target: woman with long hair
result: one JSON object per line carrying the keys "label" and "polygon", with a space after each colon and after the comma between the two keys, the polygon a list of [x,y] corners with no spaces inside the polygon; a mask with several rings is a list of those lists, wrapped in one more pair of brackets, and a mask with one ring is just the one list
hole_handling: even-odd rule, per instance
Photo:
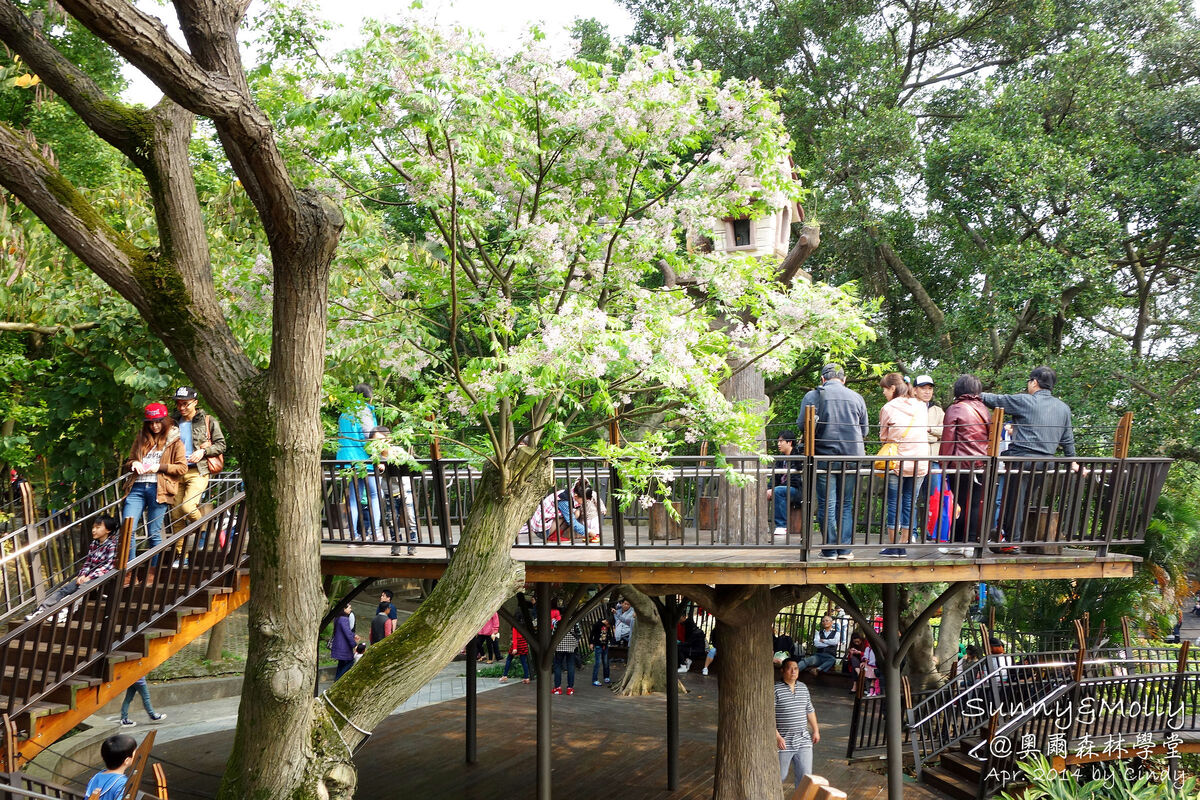
{"label": "woman with long hair", "polygon": [[[910,395],[909,388],[901,374],[893,372],[883,376],[879,385],[887,401],[880,413],[880,439],[882,443],[893,442],[898,446],[899,470],[887,470],[886,504],[887,508],[887,535],[892,545],[916,542],[916,507],[924,479],[930,469],[928,461],[915,458],[930,456],[928,433],[928,417],[926,404]],[[880,555],[901,558],[908,556],[904,547],[893,547],[880,550]]]}
{"label": "woman with long hair", "polygon": [[[151,548],[160,544],[164,515],[174,500],[181,477],[186,474],[188,466],[186,453],[177,428],[170,418],[166,406],[160,403],[151,403],[145,407],[143,424],[136,437],[122,471],[132,472],[127,487],[127,494],[122,512],[123,518],[132,518],[136,527],[145,512],[147,523],[148,544]],[[131,560],[136,554],[135,539],[131,539],[129,556]]]}
{"label": "woman with long hair", "polygon": [[984,516],[985,488],[983,484],[983,471],[990,441],[990,410],[981,402],[982,383],[972,374],[963,374],[955,381],[953,389],[955,400],[946,412],[939,456],[979,456],[978,460],[968,462],[959,460],[943,462],[942,468],[951,485],[954,501],[962,510],[953,523],[953,547],[939,548],[942,553],[971,555],[973,550],[962,545],[978,542]]}

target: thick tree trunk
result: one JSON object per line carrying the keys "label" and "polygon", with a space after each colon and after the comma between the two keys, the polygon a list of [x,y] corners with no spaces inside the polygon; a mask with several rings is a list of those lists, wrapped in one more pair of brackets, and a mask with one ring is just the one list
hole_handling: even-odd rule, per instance
{"label": "thick tree trunk", "polygon": [[966,585],[944,601],[938,638],[935,650],[938,672],[944,678],[948,676],[952,664],[957,660],[963,624],[969,612],[971,596],[971,585]]}
{"label": "thick tree trunk", "polygon": [[350,759],[352,750],[366,737],[359,730],[370,731],[453,659],[461,647],[524,582],[524,566],[512,559],[510,547],[521,526],[553,482],[548,458],[527,448],[516,457],[521,460],[537,459],[537,466],[527,471],[514,464],[512,474],[529,474],[528,478],[503,490],[497,471],[485,467],[455,555],[430,595],[395,633],[370,648],[355,666],[326,691],[324,699],[307,700],[317,717],[309,742],[312,764],[304,794],[287,797],[349,799],[354,793],[354,773]]}
{"label": "thick tree trunk", "polygon": [[[298,797],[298,788],[312,784],[314,707],[311,694],[316,678],[318,624],[326,607],[320,570],[321,446],[320,405],[325,346],[328,267],[336,247],[338,229],[326,227],[314,215],[305,248],[286,253],[275,251],[272,364],[264,379],[247,380],[242,389],[242,411],[232,440],[246,486],[252,592],[249,602],[249,647],[234,746],[220,794],[224,799]],[[354,784],[354,773],[347,757],[332,782]],[[319,205],[307,209],[319,215]]]}
{"label": "thick tree trunk", "polygon": [[[939,685],[940,681],[934,659],[934,645],[932,633],[928,620],[922,620],[917,625],[917,630],[912,634],[913,642],[906,656],[904,673],[908,677],[911,687],[914,691]],[[901,586],[899,591],[901,614],[901,630],[907,634],[913,623],[933,598],[924,587],[910,586]]]}
{"label": "thick tree trunk", "polygon": [[[719,535],[722,542],[770,542],[773,525],[773,513],[765,495],[766,482],[754,480],[743,487],[736,487],[721,479],[719,483]],[[735,373],[721,385],[723,395],[733,401],[749,401],[760,411],[765,412],[767,405],[764,376],[757,368],[732,360],[729,366]],[[744,452],[730,446],[722,446],[721,451],[726,458],[743,460],[733,462],[736,468],[753,475],[758,466],[756,454]],[[758,442],[759,452],[766,452],[765,431]]]}
{"label": "thick tree trunk", "polygon": [[[779,799],[782,795],[774,733],[773,674],[769,657],[775,608],[772,604],[770,586],[757,586],[749,590],[748,598],[729,614],[718,617],[713,640],[717,652],[714,664],[718,678],[718,728],[713,800]],[[742,587],[723,587],[728,592]]]}
{"label": "thick tree trunk", "polygon": [[619,590],[629,600],[636,613],[636,620],[628,651],[628,659],[623,677],[614,685],[614,691],[621,696],[635,696],[665,692],[667,684],[665,639],[663,629],[657,609],[649,596],[629,585],[622,585]]}

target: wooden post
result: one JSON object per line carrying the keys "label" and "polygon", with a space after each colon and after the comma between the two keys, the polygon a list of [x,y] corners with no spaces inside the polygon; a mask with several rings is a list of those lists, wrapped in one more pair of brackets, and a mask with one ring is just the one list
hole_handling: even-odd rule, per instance
{"label": "wooden post", "polygon": [[[612,523],[615,553],[614,553],[616,561],[623,561],[625,557],[624,519],[620,503],[616,501],[616,495],[620,486],[620,480],[617,468],[610,462],[609,468],[610,476],[610,489],[612,513]],[[619,445],[620,435],[618,418],[614,417],[609,422],[609,438],[612,445]]]}
{"label": "wooden post", "polygon": [[817,503],[816,486],[816,468],[814,459],[815,447],[816,406],[810,405],[805,408],[803,423],[804,428],[803,435],[804,448],[803,457],[803,477],[801,497],[801,514],[802,524],[799,532],[802,546],[801,557],[806,563],[809,559],[809,551],[812,535],[814,512]]}
{"label": "wooden post", "polygon": [[[986,463],[983,479],[984,483],[980,524],[980,554],[985,557],[989,555],[990,550],[987,546],[995,524],[996,503],[1000,495],[999,483],[1001,474],[999,458],[1005,416],[1003,408],[994,408],[989,423],[989,437]],[[997,542],[999,532],[997,528]]]}
{"label": "wooden post", "polygon": [[1133,418],[1133,412],[1126,412],[1121,418],[1116,430],[1114,441],[1114,458],[1124,459],[1128,457],[1128,454],[1131,437]]}
{"label": "wooden post", "polygon": [[443,545],[449,558],[453,556],[452,530],[450,520],[449,505],[445,482],[445,470],[441,460],[440,443],[437,437],[433,437],[430,446],[431,467],[434,483],[433,487],[435,500],[438,506],[440,520],[439,529],[443,539]]}

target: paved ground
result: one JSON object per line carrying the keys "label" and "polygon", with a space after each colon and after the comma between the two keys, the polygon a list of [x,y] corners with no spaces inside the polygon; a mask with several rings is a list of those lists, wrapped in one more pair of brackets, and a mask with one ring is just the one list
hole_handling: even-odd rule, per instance
{"label": "paved ground", "polygon": [[[480,679],[478,764],[464,764],[463,664],[455,663],[380,726],[359,753],[359,798],[394,798],[402,785],[407,796],[458,800],[532,797],[534,792],[535,738],[535,687],[518,682],[502,685],[495,679]],[[711,796],[716,733],[716,679],[693,674],[685,677],[691,692],[681,697],[681,788],[675,793],[665,791],[664,697],[619,698],[580,677],[577,695],[553,698],[555,796],[641,800],[697,800]],[[173,798],[212,797],[231,747],[236,699],[165,709],[170,717],[161,726],[154,754],[164,762]],[[826,689],[816,692],[824,739],[816,751],[816,770],[860,800],[886,797],[884,776],[863,765],[846,765],[844,754],[851,703],[841,692]],[[924,788],[908,783],[904,796],[920,800],[940,797]]]}

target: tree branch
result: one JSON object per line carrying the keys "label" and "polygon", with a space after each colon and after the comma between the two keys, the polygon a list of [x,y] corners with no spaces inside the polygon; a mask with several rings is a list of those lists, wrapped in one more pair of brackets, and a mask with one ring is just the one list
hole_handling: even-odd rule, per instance
{"label": "tree branch", "polygon": [[34,323],[27,323],[0,321],[0,331],[36,333],[50,335],[68,332],[79,332],[88,330],[98,327],[99,323],[94,322],[82,323],[74,325],[59,325],[47,326]]}

